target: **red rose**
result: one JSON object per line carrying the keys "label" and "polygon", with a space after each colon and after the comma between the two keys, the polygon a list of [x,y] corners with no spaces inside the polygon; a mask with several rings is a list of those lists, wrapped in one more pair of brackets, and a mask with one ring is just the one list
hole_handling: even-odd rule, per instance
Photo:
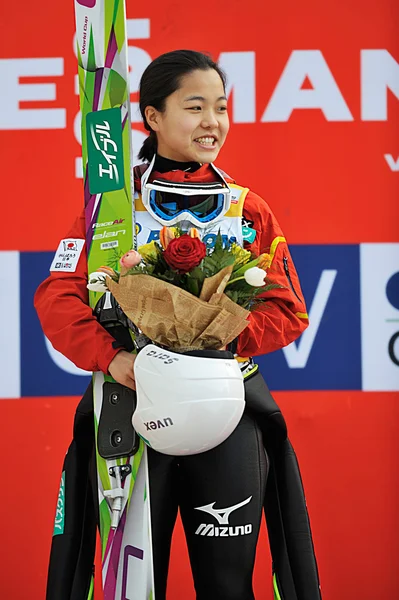
{"label": "red rose", "polygon": [[177,238],[172,239],[163,253],[165,260],[170,267],[182,273],[186,273],[197,267],[206,255],[206,246],[199,238],[193,238],[186,234],[185,234]]}

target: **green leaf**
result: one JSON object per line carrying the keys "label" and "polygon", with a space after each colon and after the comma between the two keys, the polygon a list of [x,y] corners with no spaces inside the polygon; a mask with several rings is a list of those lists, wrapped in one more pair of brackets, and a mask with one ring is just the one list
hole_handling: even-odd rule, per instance
{"label": "green leaf", "polygon": [[187,274],[187,280],[192,279],[196,280],[200,286],[202,284],[205,278],[205,274],[203,270],[199,267],[195,267],[191,272]]}
{"label": "green leaf", "polygon": [[217,273],[224,268],[228,266],[234,265],[234,257],[225,249],[221,249],[217,252],[213,252],[209,255],[204,258],[202,262],[201,267],[206,276],[210,277]]}
{"label": "green leaf", "polygon": [[200,288],[199,281],[196,279],[189,277],[187,279],[187,290],[192,294],[197,297],[199,296],[200,292]]}
{"label": "green leaf", "polygon": [[199,297],[205,277],[204,271],[199,267],[195,267],[191,272],[186,274],[185,278],[185,282],[183,282],[183,287],[187,287],[188,291],[194,295]]}
{"label": "green leaf", "polygon": [[221,233],[219,228],[219,230],[216,239],[214,248],[214,252],[218,252],[221,250],[223,250],[223,239]]}

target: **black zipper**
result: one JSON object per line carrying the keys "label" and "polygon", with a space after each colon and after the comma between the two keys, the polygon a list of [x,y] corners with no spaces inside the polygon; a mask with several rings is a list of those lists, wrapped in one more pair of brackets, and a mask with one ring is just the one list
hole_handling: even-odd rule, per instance
{"label": "black zipper", "polygon": [[288,259],[289,258],[285,257],[283,259],[284,266],[284,270],[285,272],[291,288],[293,292],[299,301],[302,302],[302,300],[297,293],[293,285],[289,270],[288,263]]}

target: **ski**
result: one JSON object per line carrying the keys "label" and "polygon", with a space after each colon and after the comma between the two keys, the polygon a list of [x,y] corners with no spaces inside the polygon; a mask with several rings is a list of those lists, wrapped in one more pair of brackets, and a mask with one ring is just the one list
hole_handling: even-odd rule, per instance
{"label": "ski", "polygon": [[[135,233],[129,87],[127,51],[125,0],[75,0],[75,7],[82,138],[82,160],[86,224],[86,240],[89,274],[104,265],[118,269],[119,258],[135,245]],[[105,600],[154,600],[147,454],[145,445],[135,434],[131,424],[135,394],[101,373],[93,373],[93,381],[100,530],[102,557],[102,582]],[[112,332],[126,334],[128,330],[123,326],[123,315],[109,292],[99,293],[90,291],[90,305],[102,324]]]}

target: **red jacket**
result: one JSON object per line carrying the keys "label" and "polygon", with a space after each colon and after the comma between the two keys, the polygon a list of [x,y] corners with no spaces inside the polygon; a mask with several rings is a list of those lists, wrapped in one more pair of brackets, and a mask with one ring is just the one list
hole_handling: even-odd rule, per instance
{"label": "red jacket", "polygon": [[[244,203],[243,216],[257,232],[254,242],[250,245],[246,243],[245,247],[257,254],[267,252],[272,254],[273,260],[268,272],[269,278],[285,287],[273,289],[263,295],[270,300],[251,313],[248,327],[239,335],[237,353],[244,357],[260,355],[280,349],[295,340],[309,324],[306,309],[297,274],[281,229],[267,203],[260,196],[249,190]],[[44,332],[54,347],[82,369],[107,373],[109,364],[120,348],[115,349],[112,344],[114,339],[96,320],[88,303],[87,278],[87,255],[84,247],[80,257],[75,273],[53,272],[38,288],[35,295],[34,303]],[[212,181],[216,178],[214,172],[207,164],[194,173],[179,171],[162,173],[162,177],[175,181]],[[64,238],[85,239],[85,218],[83,210]],[[136,190],[140,182],[136,181]]]}

